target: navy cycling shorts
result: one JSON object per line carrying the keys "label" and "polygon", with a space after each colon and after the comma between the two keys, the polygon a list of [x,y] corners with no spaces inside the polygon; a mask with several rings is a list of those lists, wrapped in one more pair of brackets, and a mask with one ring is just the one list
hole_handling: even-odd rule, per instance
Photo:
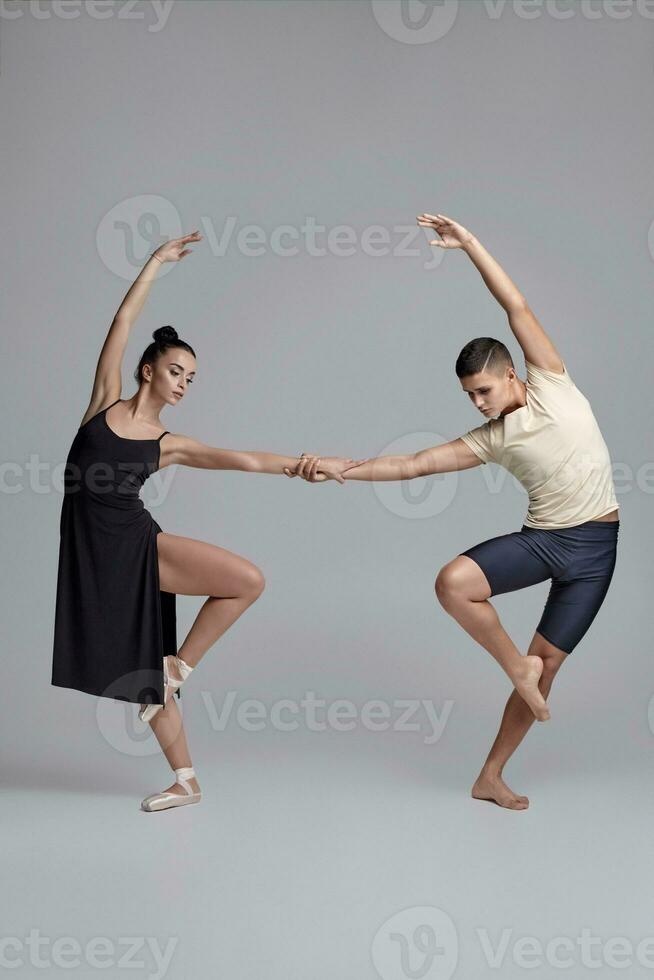
{"label": "navy cycling shorts", "polygon": [[592,520],[573,527],[554,529],[538,529],[525,525],[518,531],[494,537],[461,552],[475,561],[485,574],[493,595],[515,591],[551,578],[552,582],[544,610],[536,631],[560,650],[570,654],[588,630],[607,593],[616,562],[619,521],[602,521]]}

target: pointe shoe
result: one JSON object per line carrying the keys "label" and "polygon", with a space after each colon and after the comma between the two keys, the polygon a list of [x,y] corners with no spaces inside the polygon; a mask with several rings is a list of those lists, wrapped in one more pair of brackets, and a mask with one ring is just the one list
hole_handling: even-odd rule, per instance
{"label": "pointe shoe", "polygon": [[170,791],[150,795],[141,802],[141,809],[149,812],[201,802],[201,792],[193,792],[188,780],[196,776],[193,767],[183,767],[175,770],[176,782],[185,790],[185,794],[177,794]]}
{"label": "pointe shoe", "polygon": [[[167,665],[167,657],[163,658],[164,684],[164,701],[167,702],[166,695],[168,689],[173,693],[182,685],[194,668],[189,665],[178,656],[174,654],[174,658],[181,676],[179,680],[170,676]],[[154,716],[165,705],[157,704],[149,704],[138,711],[138,718],[143,722],[149,722]]]}

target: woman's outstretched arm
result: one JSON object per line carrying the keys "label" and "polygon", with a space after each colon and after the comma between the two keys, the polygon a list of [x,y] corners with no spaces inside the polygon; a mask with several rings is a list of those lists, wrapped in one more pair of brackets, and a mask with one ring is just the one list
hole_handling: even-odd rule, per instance
{"label": "woman's outstretched arm", "polygon": [[507,313],[509,324],[527,360],[539,367],[559,373],[563,372],[562,359],[554,344],[530,308],[524,296],[499,264],[471,232],[458,223],[441,214],[434,215],[426,213],[418,216],[418,224],[437,232],[441,239],[429,243],[440,248],[460,248],[467,254],[480,273],[490,292]]}
{"label": "woman's outstretched arm", "polygon": [[192,252],[185,246],[191,242],[200,241],[202,236],[196,231],[189,235],[166,242],[153,252],[123,299],[112,321],[98,359],[90,402],[81,424],[94,415],[105,405],[120,398],[122,388],[121,367],[130,332],[144,305],[153,282],[156,278],[162,265],[166,262],[178,261]]}
{"label": "woman's outstretched arm", "polygon": [[[298,464],[305,457],[281,455],[267,452],[234,450],[215,447],[181,434],[169,433],[162,444],[161,466],[179,464],[198,468],[228,470],[283,475],[295,470]],[[342,484],[344,472],[350,467],[357,465],[363,461],[349,458],[333,457],[312,457],[315,472],[318,461],[326,474],[325,479],[334,479]]]}

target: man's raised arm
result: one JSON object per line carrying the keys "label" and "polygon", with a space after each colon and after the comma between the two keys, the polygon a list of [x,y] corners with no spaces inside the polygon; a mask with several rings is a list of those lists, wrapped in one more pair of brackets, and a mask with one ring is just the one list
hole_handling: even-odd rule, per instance
{"label": "man's raised arm", "polygon": [[507,313],[509,324],[527,360],[537,367],[559,373],[563,373],[563,364],[560,354],[529,306],[525,298],[499,264],[471,232],[458,223],[441,214],[425,214],[418,216],[418,224],[436,231],[441,240],[434,240],[430,244],[443,248],[459,248],[465,251],[480,273],[490,292]]}

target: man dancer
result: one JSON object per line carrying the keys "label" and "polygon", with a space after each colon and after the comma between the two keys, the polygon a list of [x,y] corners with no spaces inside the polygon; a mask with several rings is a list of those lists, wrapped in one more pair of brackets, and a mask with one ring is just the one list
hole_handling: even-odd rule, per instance
{"label": "man dancer", "polygon": [[[546,698],[559,668],[590,627],[608,590],[616,562],[619,519],[609,453],[588,401],[577,388],[555,346],[510,278],[470,232],[443,214],[418,216],[420,226],[435,230],[441,238],[430,243],[441,248],[464,250],[477,268],[490,291],[507,313],[509,325],[525,356],[526,384],[517,376],[510,353],[502,342],[488,337],[472,339],[460,353],[454,368],[463,390],[488,421],[453,441],[409,455],[376,457],[341,473],[339,480],[400,480],[470,468],[493,461],[510,471],[526,489],[530,504],[521,530],[491,538],[464,551],[441,568],[436,579],[436,594],[443,607],[503,668],[515,687],[506,704],[496,739],[472,789],[472,796],[512,809],[527,809],[529,799],[512,791],[503,780],[503,769],[534,721],[550,718]],[[545,607],[526,655],[522,656],[502,626],[489,597],[523,588],[550,578],[552,582]],[[321,457],[303,454],[294,470],[286,473],[317,483],[330,478],[320,470]]]}

